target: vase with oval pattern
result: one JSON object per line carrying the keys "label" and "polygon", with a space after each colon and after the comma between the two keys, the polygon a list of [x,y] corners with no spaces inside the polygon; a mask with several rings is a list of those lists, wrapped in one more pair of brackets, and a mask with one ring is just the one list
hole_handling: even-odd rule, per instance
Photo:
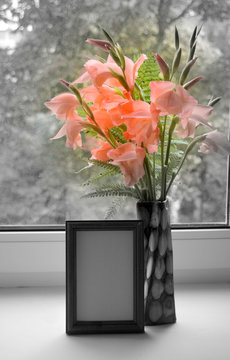
{"label": "vase with oval pattern", "polygon": [[143,220],[144,226],[144,243],[145,265],[145,297],[144,301],[145,307],[145,325],[149,326],[156,325],[173,323],[176,321],[174,291],[173,268],[173,256],[172,241],[168,203],[167,201],[157,201],[153,202],[137,202],[137,218]]}

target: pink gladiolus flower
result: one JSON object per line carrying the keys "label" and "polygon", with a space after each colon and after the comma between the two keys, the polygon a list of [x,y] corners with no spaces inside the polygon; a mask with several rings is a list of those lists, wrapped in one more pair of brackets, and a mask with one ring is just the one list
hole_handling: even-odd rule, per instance
{"label": "pink gladiolus flower", "polygon": [[230,153],[230,143],[227,139],[225,135],[216,130],[215,130],[206,134],[206,136],[198,151],[207,154],[218,153],[224,155],[229,155]]}
{"label": "pink gladiolus flower", "polygon": [[153,81],[149,84],[151,92],[151,96],[150,98],[152,103],[156,103],[158,98],[166,93],[170,92],[175,88],[175,84],[173,82],[167,81]]}
{"label": "pink gladiolus flower", "polygon": [[104,85],[98,88],[97,88],[92,85],[81,90],[81,94],[86,102],[93,102],[93,105],[92,110],[97,109],[103,109],[101,108],[108,110],[112,109],[117,106],[117,105],[126,101],[128,101],[127,100],[123,94],[118,94],[115,89],[109,87]]}
{"label": "pink gladiolus flower", "polygon": [[159,131],[158,127],[159,117],[159,111],[151,105],[142,101],[131,101],[126,103],[119,106],[119,109],[121,114],[121,118],[127,126],[127,133],[129,134],[129,138],[134,139],[138,147],[144,144],[147,149],[149,153],[157,152],[159,140]]}
{"label": "pink gladiolus flower", "polygon": [[179,132],[180,136],[185,137],[187,136],[194,137],[195,129],[199,124],[205,125],[207,127],[212,128],[206,121],[207,116],[211,113],[213,107],[199,105],[196,99],[194,98],[180,85],[176,86],[176,91],[174,91],[175,84],[171,82],[165,81],[158,82],[150,82],[151,96],[151,100],[155,107],[160,111],[160,115],[178,115],[180,121],[179,128]]}
{"label": "pink gladiolus flower", "polygon": [[178,130],[178,135],[183,138],[188,137],[194,138],[195,132],[196,127],[201,124],[211,129],[213,129],[213,127],[207,123],[206,119],[211,113],[213,109],[211,106],[206,106],[198,104],[199,105],[195,105],[191,113],[186,116],[182,117],[181,115],[181,122],[179,125]]}
{"label": "pink gladiolus flower", "polygon": [[110,159],[107,154],[112,148],[110,144],[103,142],[101,142],[101,146],[99,148],[93,149],[91,151],[92,155],[91,159],[94,159],[99,160],[105,162],[109,160]]}
{"label": "pink gladiolus flower", "polygon": [[67,120],[66,122],[54,137],[50,139],[53,140],[58,139],[64,136],[66,136],[66,147],[72,147],[74,150],[78,147],[76,146],[81,146],[81,139],[80,132],[83,128],[83,127],[78,121],[74,120]]}
{"label": "pink gladiolus flower", "polygon": [[102,130],[106,132],[109,129],[114,126],[112,120],[111,116],[108,111],[104,110],[106,109],[100,109],[102,110],[97,110],[93,112],[94,116],[95,119],[98,124]]}
{"label": "pink gladiolus flower", "polygon": [[142,54],[135,63],[130,59],[127,57],[125,57],[125,73],[128,85],[129,85],[130,90],[133,90],[135,82],[136,77],[137,79],[138,74],[138,70],[143,63],[147,58],[148,57],[144,54]]}
{"label": "pink gladiolus flower", "polygon": [[143,163],[145,156],[145,151],[142,147],[137,147],[131,143],[126,143],[121,145],[117,148],[109,151],[108,153],[108,157],[113,160],[113,164],[120,166],[120,171],[124,174],[125,178],[125,183],[127,186],[131,186],[137,183],[141,177],[143,177],[145,173],[144,170]]}
{"label": "pink gladiolus flower", "polygon": [[[95,87],[99,87],[108,81],[108,84],[111,85],[109,81],[111,79],[115,80],[116,86],[121,86],[117,79],[115,79],[110,70],[111,69],[121,75],[123,76],[122,71],[118,65],[117,65],[109,54],[106,64],[96,60],[90,60],[86,62],[84,66],[86,70],[86,72],[73,82],[76,83],[82,83],[90,79],[91,79]],[[139,68],[147,57],[143,53],[135,63],[127,57],[125,57],[125,74],[128,85],[131,91],[134,87],[135,80],[138,74],[138,70]]]}
{"label": "pink gladiolus flower", "polygon": [[75,96],[75,95],[68,93],[63,93],[58,95],[53,98],[48,102],[45,103],[46,107],[50,109],[52,113],[56,115],[56,117],[60,120],[79,120],[79,117],[76,111],[76,107],[80,105],[79,104]]}
{"label": "pink gladiolus flower", "polygon": [[90,136],[86,134],[85,133],[84,139],[83,141],[81,135],[78,143],[78,147],[79,147],[84,150],[90,151],[91,152],[92,150],[100,147],[100,140],[95,137]]}
{"label": "pink gladiolus flower", "polygon": [[80,136],[80,132],[83,128],[83,127],[78,121],[72,120],[67,120],[66,125],[66,147],[70,147],[74,149],[74,150],[79,146]]}
{"label": "pink gladiolus flower", "polygon": [[111,78],[113,76],[110,70],[111,69],[116,72],[120,72],[120,68],[118,66],[115,62],[111,62],[103,63],[99,61],[95,60],[90,60],[85,63],[84,67],[85,67],[95,87],[99,87],[103,85],[107,79]]}

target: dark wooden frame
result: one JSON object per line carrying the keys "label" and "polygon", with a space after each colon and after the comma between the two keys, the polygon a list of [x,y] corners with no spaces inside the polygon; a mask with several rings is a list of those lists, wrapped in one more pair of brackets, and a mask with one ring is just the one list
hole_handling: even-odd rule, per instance
{"label": "dark wooden frame", "polygon": [[[143,228],[142,221],[138,220],[125,221],[118,221],[66,221],[66,331],[67,335],[82,334],[111,333],[133,333],[144,332],[144,261]],[[133,300],[133,320],[105,321],[77,321],[76,316],[77,303],[76,286],[76,273],[77,269],[76,262],[77,232],[87,230],[103,231],[102,230],[111,231],[121,230],[128,231],[133,230],[133,269],[134,273]]]}

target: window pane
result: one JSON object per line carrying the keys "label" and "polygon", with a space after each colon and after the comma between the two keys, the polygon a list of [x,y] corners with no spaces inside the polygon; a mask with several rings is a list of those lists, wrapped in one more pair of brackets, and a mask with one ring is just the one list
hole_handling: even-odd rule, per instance
{"label": "window pane", "polygon": [[[80,185],[89,178],[90,169],[77,175],[76,171],[87,165],[88,154],[78,150],[66,149],[64,139],[53,141],[48,140],[60,129],[60,124],[55,117],[51,116],[43,104],[54,96],[64,91],[59,82],[60,77],[72,82],[78,76],[88,56],[105,55],[84,42],[87,37],[98,38],[102,36],[99,25],[107,29],[122,46],[128,56],[136,56],[140,53],[159,52],[165,59],[172,59],[174,48],[174,26],[177,25],[181,36],[181,42],[184,49],[183,60],[187,57],[187,47],[192,30],[196,24],[204,24],[198,41],[197,50],[198,60],[191,71],[190,80],[193,76],[202,75],[206,78],[190,92],[205,106],[211,96],[221,96],[222,100],[215,108],[210,121],[216,128],[227,133],[228,129],[230,36],[229,15],[230,1],[197,1],[190,5],[184,0],[139,1],[103,0],[73,1],[49,0],[45,1],[17,0],[3,2],[0,6],[0,72],[1,81],[0,106],[1,121],[0,142],[0,192],[0,225],[64,224],[65,219],[102,219],[112,199],[97,199],[85,200],[80,197],[87,189]],[[196,148],[188,158],[183,171],[170,193],[173,223],[208,223],[225,222],[226,218],[227,159],[216,155],[205,156],[198,153]],[[126,218],[135,218],[135,201],[126,200],[121,203],[122,210],[115,217]]]}

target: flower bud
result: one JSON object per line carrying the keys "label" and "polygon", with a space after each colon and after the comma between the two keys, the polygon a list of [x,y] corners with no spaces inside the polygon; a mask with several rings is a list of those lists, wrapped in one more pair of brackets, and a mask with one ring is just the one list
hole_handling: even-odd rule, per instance
{"label": "flower bud", "polygon": [[179,66],[180,62],[182,49],[180,48],[179,48],[176,53],[173,60],[172,66],[172,70],[171,79],[173,75],[177,70]]}
{"label": "flower bud", "polygon": [[178,49],[179,47],[179,35],[176,25],[175,27],[175,48]]}
{"label": "flower bud", "polygon": [[218,103],[221,99],[221,97],[216,97],[218,98],[212,99],[210,100],[208,104],[209,106],[213,106]]}
{"label": "flower bud", "polygon": [[164,77],[164,80],[169,80],[169,66],[167,64],[162,58],[159,54],[154,54],[156,60],[159,66]]}
{"label": "flower bud", "polygon": [[195,57],[195,58],[191,60],[187,63],[183,69],[179,80],[179,84],[183,85],[185,80],[186,80],[187,77],[190,70],[198,58],[199,57]]}
{"label": "flower bud", "polygon": [[195,53],[196,48],[196,44],[195,42],[192,48],[190,48],[190,49],[188,57],[188,60],[186,61],[188,61],[192,60]]}
{"label": "flower bud", "polygon": [[86,42],[101,49],[102,50],[107,51],[105,52],[109,52],[112,48],[111,44],[108,41],[96,39],[93,39],[90,38],[86,40]]}
{"label": "flower bud", "polygon": [[69,85],[69,86],[72,91],[76,96],[78,100],[80,105],[82,105],[82,100],[81,95],[78,89],[72,84]]}
{"label": "flower bud", "polygon": [[68,88],[69,88],[70,84],[70,83],[65,80],[61,79],[60,78],[60,82],[63,84]]}
{"label": "flower bud", "polygon": [[198,76],[194,78],[188,82],[183,86],[186,90],[188,90],[197,83],[201,80],[205,78],[202,76]]}
{"label": "flower bud", "polygon": [[194,29],[193,33],[190,40],[190,48],[192,48],[195,42],[197,35],[197,25]]}

